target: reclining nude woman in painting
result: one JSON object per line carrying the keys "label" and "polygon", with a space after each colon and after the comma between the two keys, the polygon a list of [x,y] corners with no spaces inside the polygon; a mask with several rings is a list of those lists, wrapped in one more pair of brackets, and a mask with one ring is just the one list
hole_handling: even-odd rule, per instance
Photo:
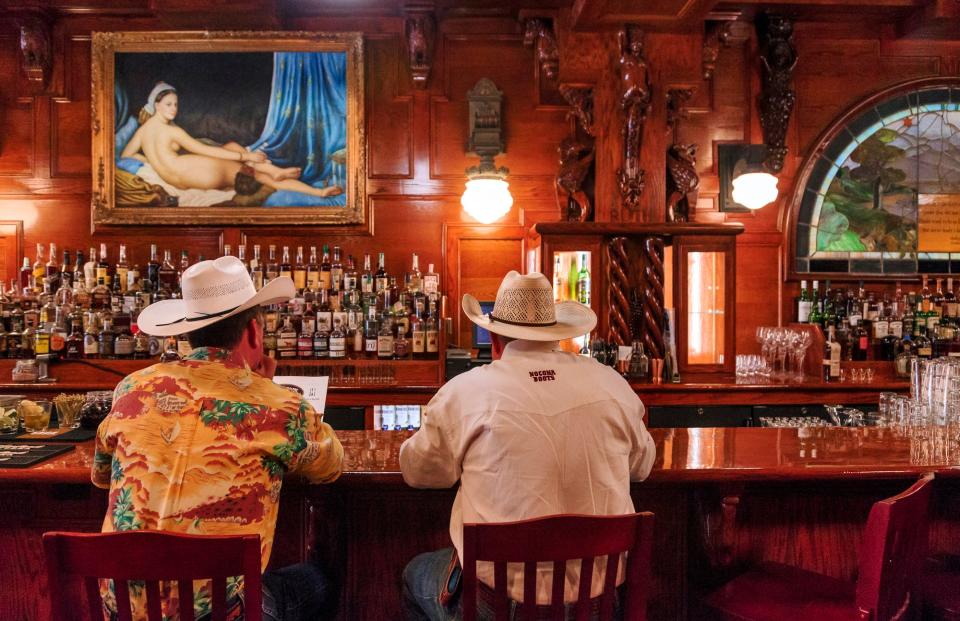
{"label": "reclining nude woman in painting", "polygon": [[166,183],[184,189],[211,190],[233,189],[238,172],[245,168],[252,169],[255,181],[278,190],[288,190],[320,197],[330,197],[342,193],[342,188],[335,185],[318,189],[299,180],[301,169],[296,167],[280,168],[271,163],[263,152],[249,150],[234,142],[220,147],[206,144],[194,138],[173,122],[178,113],[178,96],[176,90],[168,84],[160,83],[155,87],[141,113],[141,124],[122,151],[121,157],[131,157],[150,164]]}

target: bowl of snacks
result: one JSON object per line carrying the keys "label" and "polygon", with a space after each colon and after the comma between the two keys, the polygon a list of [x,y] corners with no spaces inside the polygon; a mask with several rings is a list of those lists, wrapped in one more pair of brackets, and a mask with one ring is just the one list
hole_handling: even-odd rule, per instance
{"label": "bowl of snacks", "polygon": [[17,404],[22,398],[21,396],[11,395],[0,395],[0,434],[5,434],[16,433],[19,429],[19,419],[17,409]]}
{"label": "bowl of snacks", "polygon": [[46,431],[49,427],[52,403],[49,401],[34,401],[27,399],[22,399],[17,407],[18,414],[25,431],[29,433],[41,432]]}

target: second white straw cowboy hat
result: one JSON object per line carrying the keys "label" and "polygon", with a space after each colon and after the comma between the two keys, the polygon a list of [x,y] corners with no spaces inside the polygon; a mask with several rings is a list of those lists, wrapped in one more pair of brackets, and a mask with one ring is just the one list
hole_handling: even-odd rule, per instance
{"label": "second white straw cowboy hat", "polygon": [[182,275],[181,285],[182,299],[164,300],[150,305],[141,312],[137,322],[140,329],[148,334],[156,336],[169,336],[187,333],[209,325],[253,307],[286,301],[295,296],[296,291],[292,280],[286,276],[273,279],[257,291],[243,263],[237,257],[225,256],[217,259],[198,262],[185,270]]}
{"label": "second white straw cowboy hat", "polygon": [[474,296],[465,293],[462,300],[462,310],[472,322],[491,332],[511,338],[538,341],[554,341],[584,335],[593,330],[597,322],[596,314],[588,306],[572,301],[554,303],[552,285],[540,272],[523,275],[511,270],[504,278],[498,290],[493,310],[488,315],[482,312],[480,304]]}

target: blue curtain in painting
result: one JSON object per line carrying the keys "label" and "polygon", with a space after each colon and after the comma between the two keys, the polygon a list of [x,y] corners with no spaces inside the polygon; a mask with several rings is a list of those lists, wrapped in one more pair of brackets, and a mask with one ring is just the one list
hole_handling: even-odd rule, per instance
{"label": "blue curtain in painting", "polygon": [[[338,185],[346,189],[346,151],[347,139],[346,116],[346,53],[290,52],[274,53],[274,69],[270,103],[264,128],[259,139],[248,147],[252,150],[262,150],[274,164],[282,167],[297,166],[303,169],[300,180],[315,187]],[[289,191],[276,191],[265,203],[272,206],[346,205],[346,193],[331,198],[320,198]]]}

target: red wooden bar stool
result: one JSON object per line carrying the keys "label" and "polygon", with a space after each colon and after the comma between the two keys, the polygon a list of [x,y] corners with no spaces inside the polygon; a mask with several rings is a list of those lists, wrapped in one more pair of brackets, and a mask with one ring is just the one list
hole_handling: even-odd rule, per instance
{"label": "red wooden bar stool", "polygon": [[[576,621],[586,621],[591,618],[591,609],[599,606],[599,620],[613,619],[615,585],[621,553],[627,552],[624,612],[624,621],[642,621],[646,619],[647,590],[650,583],[650,562],[654,515],[648,512],[616,516],[559,515],[507,523],[464,524],[464,546],[462,598],[463,621],[475,621],[479,583],[476,572],[476,562],[481,561],[494,562],[494,604],[496,621],[507,620],[509,616],[509,599],[507,589],[507,563],[523,563],[523,602],[536,602],[537,562],[553,562],[553,576],[550,605],[519,605],[520,618],[530,621],[545,619],[565,620],[564,590],[567,560],[580,559],[580,578],[576,611]],[[600,597],[591,599],[591,588],[595,558],[607,556],[603,591]]]}
{"label": "red wooden bar stool", "polygon": [[925,475],[908,490],[898,495],[875,503],[870,511],[860,553],[858,582],[854,584],[809,571],[777,563],[765,563],[728,583],[708,596],[705,602],[720,619],[743,621],[808,621],[861,620],[880,621],[907,618],[927,545],[928,510],[933,473]]}
{"label": "red wooden bar stool", "polygon": [[97,534],[50,532],[43,534],[52,615],[52,619],[62,620],[76,618],[77,602],[71,602],[61,587],[73,576],[82,577],[88,600],[88,620],[102,621],[103,617],[98,578],[114,579],[119,621],[131,621],[129,580],[144,581],[149,621],[161,621],[160,581],[176,581],[179,598],[179,621],[194,621],[193,580],[211,580],[211,621],[223,621],[227,612],[226,590],[228,577],[242,575],[244,579],[244,621],[262,621],[261,601],[260,544],[258,535],[226,536],[202,536],[153,531],[131,531]]}

